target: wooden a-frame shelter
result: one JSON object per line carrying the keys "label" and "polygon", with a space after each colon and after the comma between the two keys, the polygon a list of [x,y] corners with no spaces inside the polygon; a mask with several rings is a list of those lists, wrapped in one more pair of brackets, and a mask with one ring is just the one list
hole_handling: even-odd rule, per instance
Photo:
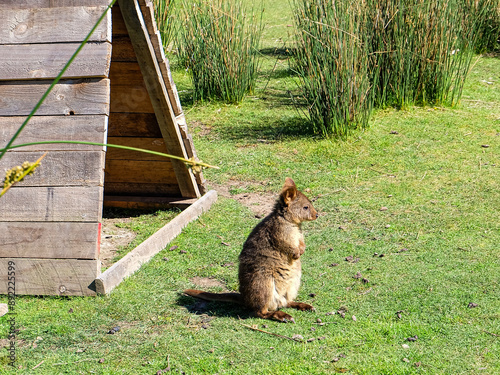
{"label": "wooden a-frame shelter", "polygon": [[[0,171],[4,171],[27,160],[34,161],[47,150],[47,155],[34,175],[9,190],[0,200],[0,293],[7,294],[7,264],[14,262],[16,271],[16,294],[51,295],[93,295],[97,293],[107,293],[164,247],[188,223],[210,207],[217,197],[214,191],[206,193],[202,173],[196,174],[182,162],[142,153],[108,147],[72,144],[48,144],[30,146],[9,151],[0,161]],[[164,52],[150,0],[118,0],[17,140],[18,144],[38,141],[73,140],[125,145],[157,151],[187,158],[197,157]],[[5,0],[0,3],[0,148],[4,147],[104,11],[110,0]],[[187,208],[179,216],[102,274],[99,257],[102,211],[104,205],[129,208],[155,208],[174,207]]]}

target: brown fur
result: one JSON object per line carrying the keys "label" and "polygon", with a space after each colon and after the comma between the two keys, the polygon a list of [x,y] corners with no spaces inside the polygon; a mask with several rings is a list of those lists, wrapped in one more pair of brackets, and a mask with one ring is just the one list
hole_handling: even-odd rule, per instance
{"label": "brown fur", "polygon": [[284,307],[292,307],[302,311],[315,309],[310,305],[293,301],[297,295],[300,284],[301,272],[300,256],[305,252],[305,243],[301,228],[301,222],[315,220],[318,216],[312,204],[306,196],[297,190],[295,183],[292,179],[286,178],[284,186],[272,212],[255,227],[246,240],[239,258],[239,293],[225,293],[221,294],[211,293],[191,289],[183,292],[188,295],[210,301],[222,301],[242,304],[249,308],[259,317],[285,322],[289,321],[294,322],[292,316],[278,309]]}

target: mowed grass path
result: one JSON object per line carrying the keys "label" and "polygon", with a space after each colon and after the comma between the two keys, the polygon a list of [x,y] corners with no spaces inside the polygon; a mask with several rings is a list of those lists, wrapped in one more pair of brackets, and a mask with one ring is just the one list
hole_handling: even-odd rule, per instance
{"label": "mowed grass path", "polygon": [[[303,258],[303,283],[298,299],[315,305],[316,313],[291,311],[297,323],[293,325],[255,319],[240,307],[223,304],[198,304],[192,299],[181,295],[182,290],[193,286],[193,277],[210,278],[229,289],[237,289],[237,256],[246,237],[258,220],[249,209],[230,199],[221,198],[209,212],[187,227],[171,245],[179,246],[173,251],[168,247],[105,298],[17,297],[16,368],[9,367],[7,348],[0,350],[0,374],[152,374],[169,369],[166,373],[218,374],[493,374],[500,373],[500,212],[500,58],[481,57],[472,70],[459,108],[414,108],[406,112],[390,109],[375,111],[369,128],[342,142],[301,134],[301,110],[290,106],[293,94],[298,91],[283,50],[273,51],[289,44],[290,13],[285,12],[287,1],[269,2],[260,80],[257,90],[240,105],[207,104],[193,107],[189,100],[190,87],[183,70],[176,71],[174,78],[180,90],[199,156],[206,162],[219,165],[222,169],[204,172],[211,184],[236,184],[235,192],[263,193],[278,192],[286,176],[293,177],[300,189],[307,190],[321,216],[317,221],[304,224],[307,248]],[[169,216],[161,213],[139,217],[131,226],[141,234],[165,223]],[[304,340],[294,341],[251,330],[246,325],[288,337],[302,336]],[[0,318],[0,336],[6,339],[10,326],[5,317]],[[115,326],[122,327],[115,335],[107,332]],[[223,290],[217,286],[206,289]]]}

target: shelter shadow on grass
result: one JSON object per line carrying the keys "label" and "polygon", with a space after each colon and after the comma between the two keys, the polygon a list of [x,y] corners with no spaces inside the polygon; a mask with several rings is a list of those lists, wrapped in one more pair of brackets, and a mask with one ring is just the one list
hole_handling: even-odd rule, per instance
{"label": "shelter shadow on grass", "polygon": [[213,317],[229,317],[237,319],[246,319],[254,317],[254,314],[249,310],[243,306],[226,302],[211,302],[184,295],[185,294],[180,293],[177,300],[177,304],[186,308],[191,314],[202,315],[204,314]]}
{"label": "shelter shadow on grass", "polygon": [[103,218],[109,219],[128,218],[135,218],[139,217],[143,215],[153,215],[159,211],[170,211],[173,213],[180,213],[180,210],[175,208],[166,210],[165,209],[161,210],[157,208],[145,209],[118,208],[116,207],[104,207],[103,212]]}
{"label": "shelter shadow on grass", "polygon": [[254,122],[241,122],[237,125],[220,127],[219,132],[220,137],[227,140],[236,141],[244,141],[250,143],[264,143],[272,141],[279,141],[285,139],[302,139],[314,136],[309,121],[303,117],[295,116],[296,117],[280,118],[263,117]]}
{"label": "shelter shadow on grass", "polygon": [[[294,92],[290,90],[286,90],[278,89],[272,87],[268,87],[261,91],[263,92],[260,95],[260,99],[273,108],[284,107],[284,109],[288,110],[292,108],[296,110],[298,113],[303,112],[305,118],[307,109],[307,104],[303,97]],[[273,78],[283,78],[278,76],[288,74],[288,69],[272,72]],[[298,116],[301,118],[303,116]]]}
{"label": "shelter shadow on grass", "polygon": [[260,67],[262,77],[269,79],[280,79],[294,77],[298,76],[298,72],[294,70],[290,63],[290,57],[296,54],[295,48],[289,48],[285,47],[278,47],[264,48],[258,51],[264,58],[264,63]]}
{"label": "shelter shadow on grass", "polygon": [[261,48],[259,51],[260,54],[268,56],[281,56],[284,58],[291,56],[296,53],[296,48],[288,47],[285,46],[281,47],[273,47]]}
{"label": "shelter shadow on grass", "polygon": [[[292,69],[288,66],[282,64],[279,66],[275,66],[274,68],[262,73],[264,79],[271,80],[280,79],[284,79],[292,77],[297,76],[297,73]],[[266,81],[266,83],[264,91],[264,96],[266,95],[265,93],[269,90],[269,86]],[[279,91],[284,91],[280,88],[278,88]],[[288,92],[286,96],[288,99],[289,97]]]}

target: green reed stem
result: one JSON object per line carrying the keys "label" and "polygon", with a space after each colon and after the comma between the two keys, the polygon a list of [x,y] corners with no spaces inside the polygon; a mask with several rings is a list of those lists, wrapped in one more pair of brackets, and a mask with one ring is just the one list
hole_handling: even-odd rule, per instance
{"label": "green reed stem", "polygon": [[40,141],[8,146],[0,150],[1,151],[5,152],[10,149],[14,149],[29,146],[35,145],[50,144],[73,144],[92,145],[97,146],[110,147],[142,152],[178,160],[182,161],[187,164],[194,167],[198,167],[219,169],[219,167],[210,165],[193,159],[187,159],[173,155],[150,150],[144,149],[121,145],[98,143],[94,142],[82,141]]}
{"label": "green reed stem", "polygon": [[29,121],[37,111],[54,87],[59,81],[70,65],[74,60],[90,38],[100,23],[117,0],[112,0],[111,2],[95,24],[85,38],[80,44],[76,50],[60,72],[53,81],[42,96],[28,116],[7,144],[5,148],[0,149],[0,160],[20,134]]}

